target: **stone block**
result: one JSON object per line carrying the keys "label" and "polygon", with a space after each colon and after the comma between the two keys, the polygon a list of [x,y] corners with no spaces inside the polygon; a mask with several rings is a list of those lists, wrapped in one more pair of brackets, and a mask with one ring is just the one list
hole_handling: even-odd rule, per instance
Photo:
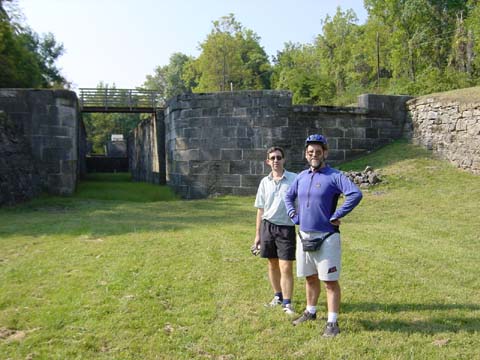
{"label": "stone block", "polygon": [[239,187],[240,185],[240,183],[241,175],[234,175],[236,174],[230,175],[224,174],[221,178],[220,182],[220,186],[225,187]]}
{"label": "stone block", "polygon": [[219,111],[217,107],[212,107],[214,108],[204,108],[200,110],[202,110],[201,115],[203,117],[214,117],[218,116]]}
{"label": "stone block", "polygon": [[328,152],[328,161],[344,161],[346,160],[345,155],[345,151],[343,150],[331,150],[331,148]]}
{"label": "stone block", "polygon": [[397,139],[401,137],[402,135],[401,129],[397,128],[393,128],[381,129],[382,128],[378,129],[378,136],[381,138],[386,138]]}
{"label": "stone block", "polygon": [[263,176],[261,175],[241,175],[241,187],[249,187],[258,188],[258,186]]}
{"label": "stone block", "polygon": [[336,121],[336,125],[333,127],[337,127],[345,129],[346,128],[351,128],[352,126],[352,122],[355,120],[351,118],[345,118],[341,117],[343,118],[338,118]]}
{"label": "stone block", "polygon": [[185,161],[200,160],[199,155],[199,150],[197,149],[190,149],[188,150],[179,150],[175,151],[174,156],[174,160],[177,161]]}
{"label": "stone block", "polygon": [[242,158],[242,150],[240,149],[221,149],[221,160],[235,160],[233,161],[241,160]]}
{"label": "stone block", "polygon": [[378,138],[379,134],[379,129],[375,128],[366,128],[365,131],[365,137],[368,138],[374,138],[372,139]]}
{"label": "stone block", "polygon": [[203,132],[202,128],[186,128],[184,129],[183,130],[183,137],[188,138],[186,139],[201,138],[203,133]]}
{"label": "stone block", "polygon": [[379,119],[372,119],[372,128],[383,128],[381,129],[391,128],[395,126],[391,120]]}
{"label": "stone block", "polygon": [[175,161],[173,164],[173,172],[176,173],[183,175],[188,175],[190,172],[190,162],[188,161]]}
{"label": "stone block", "polygon": [[235,107],[233,110],[232,116],[237,117],[246,117],[247,115],[247,109],[242,107],[243,108]]}
{"label": "stone block", "polygon": [[338,128],[324,128],[323,131],[323,135],[327,137],[327,142],[329,137],[336,137],[340,138],[344,137],[344,131]]}
{"label": "stone block", "polygon": [[352,149],[360,149],[371,150],[375,147],[373,145],[374,143],[372,139],[352,139]]}
{"label": "stone block", "polygon": [[206,161],[217,160],[221,160],[221,149],[217,148],[213,149],[199,149],[199,160]]}
{"label": "stone block", "polygon": [[355,127],[363,127],[367,128],[368,127],[372,127],[372,119],[364,116],[360,117],[359,118],[358,116],[353,119],[352,120],[352,126]]}
{"label": "stone block", "polygon": [[190,164],[190,174],[195,175],[199,175],[203,174],[207,175],[218,174],[228,174],[230,165],[228,162],[214,161],[192,161],[188,164]]}
{"label": "stone block", "polygon": [[253,142],[251,138],[238,138],[240,139],[236,139],[237,147],[240,148],[248,150],[253,148]]}
{"label": "stone block", "polygon": [[266,149],[244,149],[243,152],[243,160],[261,160],[266,159]]}
{"label": "stone block", "polygon": [[229,162],[230,164],[230,174],[249,174],[250,172],[250,162],[245,160],[233,160]]}
{"label": "stone block", "polygon": [[345,138],[352,138],[350,139],[358,138],[356,139],[361,138],[359,139],[365,138],[365,134],[366,132],[365,128],[360,128],[354,127],[356,128],[347,129],[345,132]]}
{"label": "stone block", "polygon": [[352,148],[352,139],[350,138],[338,138],[337,141],[337,149],[340,150],[344,150],[342,149],[348,150]]}
{"label": "stone block", "polygon": [[265,161],[250,161],[250,174],[255,175],[266,175],[270,170],[269,166],[267,171],[267,166],[265,166]]}
{"label": "stone block", "polygon": [[38,134],[41,135],[48,136],[52,136],[56,137],[56,136],[73,138],[74,134],[74,133],[71,128],[66,127],[62,126],[46,125],[40,125]]}
{"label": "stone block", "polygon": [[69,151],[62,147],[56,148],[48,147],[44,147],[42,153],[42,160],[47,162],[51,162],[61,160],[75,160],[74,155],[71,151]]}

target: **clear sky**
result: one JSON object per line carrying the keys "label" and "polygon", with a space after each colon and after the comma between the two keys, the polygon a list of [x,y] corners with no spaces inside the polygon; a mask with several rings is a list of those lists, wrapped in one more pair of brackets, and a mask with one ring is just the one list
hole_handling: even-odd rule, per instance
{"label": "clear sky", "polygon": [[156,67],[168,64],[170,55],[176,51],[195,57],[199,55],[199,43],[203,42],[212,29],[212,22],[232,12],[241,24],[261,37],[260,43],[268,55],[276,55],[277,51],[282,50],[286,42],[312,43],[316,35],[321,33],[322,21],[327,14],[334,16],[337,7],[354,10],[361,25],[368,17],[361,0],[221,0],[18,0],[19,6],[25,16],[26,23],[39,34],[52,32],[58,42],[63,43],[66,51],[57,64],[66,78],[73,83],[73,88],[94,87],[101,81],[110,85],[114,83],[117,88],[132,88],[141,86],[148,74],[153,74]]}

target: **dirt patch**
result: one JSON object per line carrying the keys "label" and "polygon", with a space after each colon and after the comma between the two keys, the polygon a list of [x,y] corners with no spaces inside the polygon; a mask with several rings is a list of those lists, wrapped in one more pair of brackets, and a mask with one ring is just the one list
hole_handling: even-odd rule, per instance
{"label": "dirt patch", "polygon": [[0,338],[1,340],[12,341],[21,341],[25,338],[26,334],[26,332],[18,330],[16,330],[5,328],[0,328]]}

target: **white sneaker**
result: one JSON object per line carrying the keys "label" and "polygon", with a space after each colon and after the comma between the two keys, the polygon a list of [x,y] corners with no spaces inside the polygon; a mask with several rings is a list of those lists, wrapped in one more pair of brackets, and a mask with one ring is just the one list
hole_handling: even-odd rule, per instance
{"label": "white sneaker", "polygon": [[291,303],[290,304],[286,304],[282,305],[282,310],[283,310],[285,314],[290,315],[294,315],[295,313],[294,309]]}
{"label": "white sneaker", "polygon": [[272,307],[280,305],[282,305],[282,302],[278,296],[274,296],[274,298],[272,299],[270,303],[265,304],[265,307]]}

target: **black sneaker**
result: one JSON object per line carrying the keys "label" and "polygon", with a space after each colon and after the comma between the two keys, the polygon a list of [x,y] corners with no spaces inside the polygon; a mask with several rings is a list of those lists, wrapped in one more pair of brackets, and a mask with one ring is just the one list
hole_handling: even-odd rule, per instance
{"label": "black sneaker", "polygon": [[307,321],[316,320],[316,313],[314,314],[310,313],[309,311],[305,310],[303,314],[298,318],[293,321],[292,324],[295,326],[303,322]]}
{"label": "black sneaker", "polygon": [[339,334],[340,332],[339,325],[338,327],[338,322],[327,322],[324,332],[322,336],[326,338],[332,338]]}

